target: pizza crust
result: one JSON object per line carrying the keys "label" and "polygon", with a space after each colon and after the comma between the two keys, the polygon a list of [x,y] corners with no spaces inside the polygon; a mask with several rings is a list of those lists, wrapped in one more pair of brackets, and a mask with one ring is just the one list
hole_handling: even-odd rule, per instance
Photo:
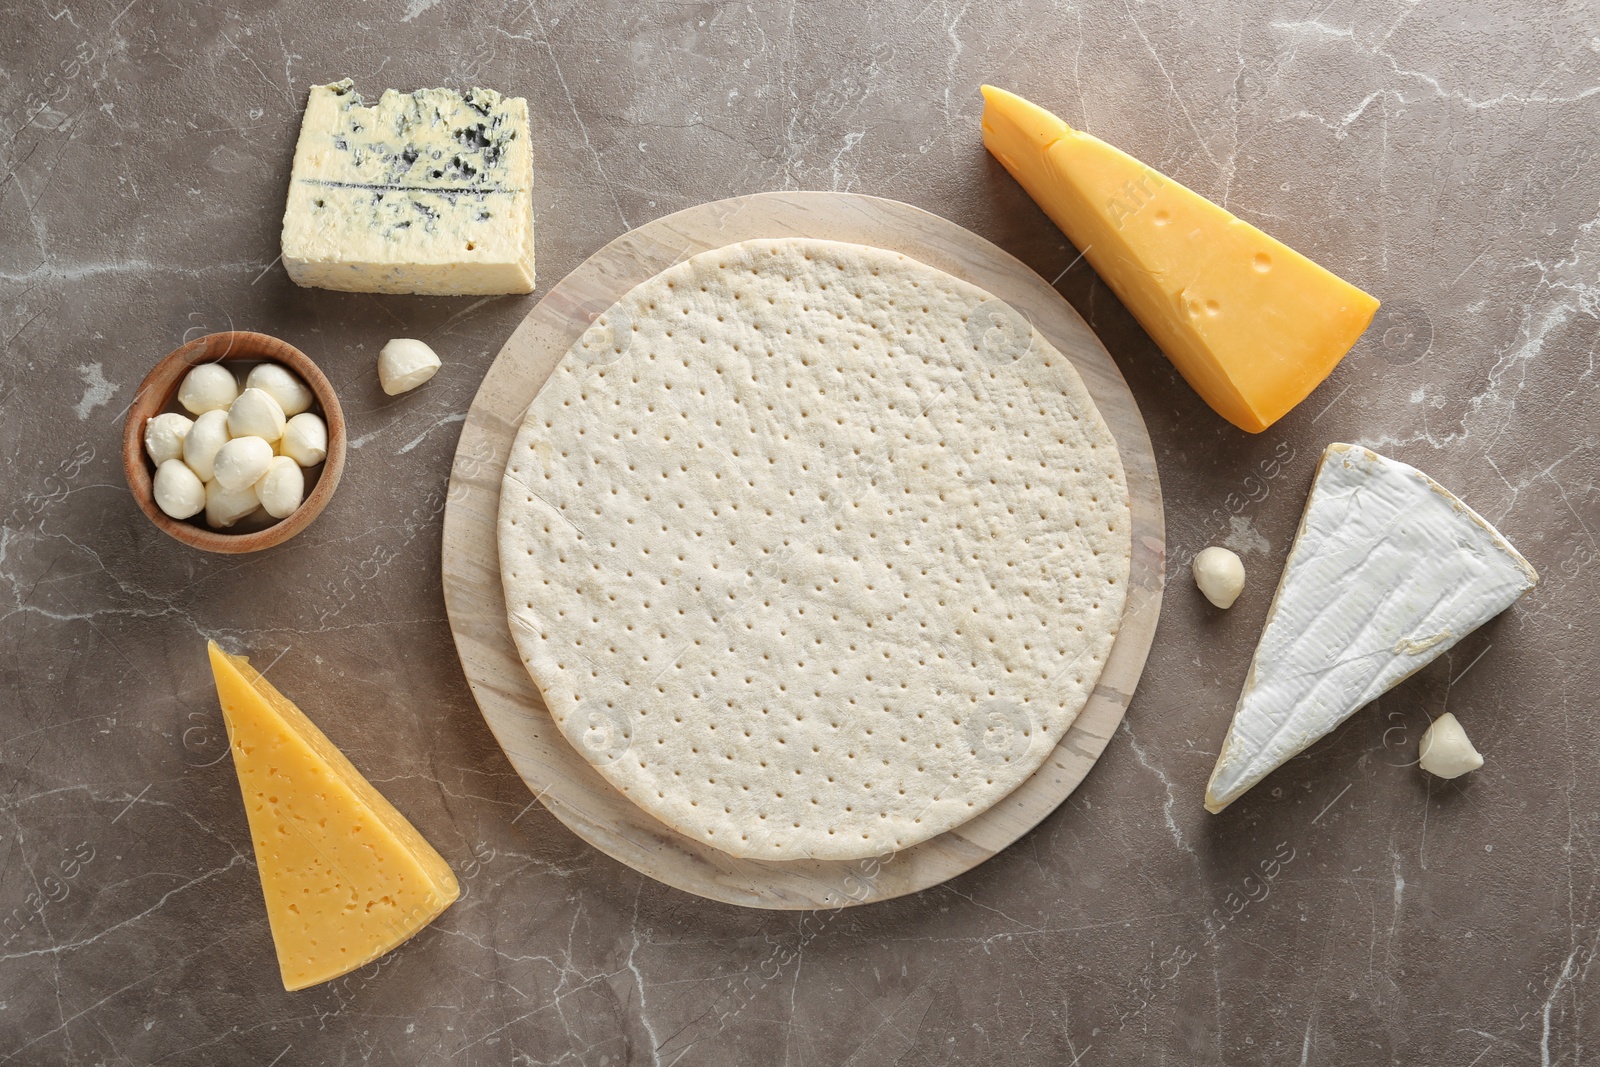
{"label": "pizza crust", "polygon": [[564,736],[618,789],[671,828],[740,857],[854,859],[905,848],[964,823],[1012,791],[1044,761],[1084,705],[1108,656],[1125,604],[1131,528],[1126,481],[1114,441],[1072,365],[1010,307],[978,288],[895,252],[835,242],[789,239],[748,241],[696,255],[632,289],[574,344],[528,410],[505,471],[499,518],[501,569],[517,649]]}

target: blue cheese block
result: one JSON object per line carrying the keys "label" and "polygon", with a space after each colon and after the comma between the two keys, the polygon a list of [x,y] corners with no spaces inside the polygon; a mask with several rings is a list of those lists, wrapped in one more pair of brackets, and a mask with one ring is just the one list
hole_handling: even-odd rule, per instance
{"label": "blue cheese block", "polygon": [[535,282],[531,148],[527,101],[476,87],[464,95],[449,89],[426,89],[407,94],[386,90],[375,107],[367,107],[348,79],[311,89],[294,160],[282,235],[283,263],[298,285],[357,292],[469,295],[531,292]]}

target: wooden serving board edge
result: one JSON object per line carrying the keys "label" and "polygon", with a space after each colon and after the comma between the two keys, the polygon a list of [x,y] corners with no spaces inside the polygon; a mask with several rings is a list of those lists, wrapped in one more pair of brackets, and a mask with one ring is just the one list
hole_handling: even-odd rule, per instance
{"label": "wooden serving board edge", "polygon": [[[573,271],[533,308],[492,363],[464,422],[451,472],[444,519],[442,573],[447,612],[464,673],[493,734],[535,796],[570,829],[608,855],[659,881],[708,899],[771,910],[833,908],[883,900],[936,885],[999,853],[1056,809],[1087,776],[1127,710],[1153,640],[1165,581],[1165,540],[1160,487],[1150,439],[1132,396],[1110,356],[1075,311],[1044,280],[1002,249],[945,219],[904,203],[848,193],[787,192],[758,194],[705,204],[664,217],[614,239]],[[842,240],[897,250],[986,289],[1025,313],[1039,331],[1074,362],[1118,442],[1129,486],[1133,523],[1130,586],[1121,626],[1099,683],[1074,724],[1035,774],[995,806],[937,838],[878,859],[848,862],[742,860],[728,855],[662,825],[614,789],[570,746],[551,720],[511,641],[499,573],[496,526],[502,472],[524,411],[573,340],[626,290],[697,252],[747,239],[786,236]]]}

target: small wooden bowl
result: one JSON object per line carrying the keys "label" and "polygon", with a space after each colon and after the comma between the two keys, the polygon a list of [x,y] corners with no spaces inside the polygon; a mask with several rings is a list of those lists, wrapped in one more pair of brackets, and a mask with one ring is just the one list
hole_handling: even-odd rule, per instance
{"label": "small wooden bowl", "polygon": [[[190,546],[211,552],[235,554],[252,552],[279,545],[310,525],[329,502],[341,478],[345,459],[346,427],[342,410],[329,380],[303,352],[283,341],[261,333],[232,331],[207,335],[182,346],[159,361],[142,382],[127,415],[123,444],[124,471],[135,500],[150,520],[170,536]],[[173,519],[158,508],[153,495],[154,466],[144,448],[143,437],[146,420],[171,408],[184,376],[196,365],[214,362],[258,363],[268,361],[279,363],[300,377],[312,392],[328,431],[328,453],[316,482],[298,509],[273,525],[255,531],[235,533],[212,530],[197,516],[195,521]]]}

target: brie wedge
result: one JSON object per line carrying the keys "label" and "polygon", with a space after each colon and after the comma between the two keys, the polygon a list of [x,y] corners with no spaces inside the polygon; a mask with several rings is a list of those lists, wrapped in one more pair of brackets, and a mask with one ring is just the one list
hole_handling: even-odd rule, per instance
{"label": "brie wedge", "polygon": [[1515,601],[1539,579],[1532,566],[1489,523],[1421,471],[1362,448],[1336,442],[1325,451],[1238,704],[1206,793],[1205,808],[1217,813],[1282,764],[1339,725],[1353,713],[1425,665]]}

